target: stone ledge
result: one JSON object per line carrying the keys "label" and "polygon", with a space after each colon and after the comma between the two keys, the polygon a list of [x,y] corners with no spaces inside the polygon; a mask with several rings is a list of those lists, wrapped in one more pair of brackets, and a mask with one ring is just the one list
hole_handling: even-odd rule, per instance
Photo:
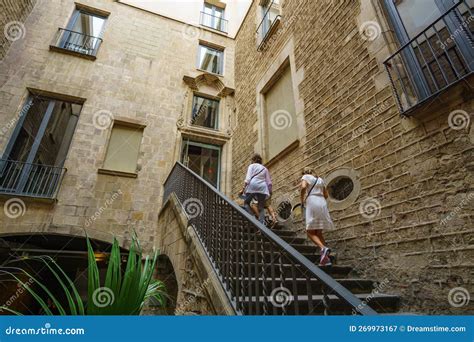
{"label": "stone ledge", "polygon": [[[230,302],[206,253],[194,229],[189,223],[188,218],[176,195],[173,192],[164,204],[158,215],[159,228],[160,230],[160,223],[166,223],[164,219],[168,210],[172,210],[177,222],[178,227],[167,227],[166,230],[178,228],[181,235],[186,245],[186,254],[191,257],[197,274],[201,284],[200,288],[203,290],[203,294],[212,308],[213,314],[220,315],[235,315],[236,313]],[[182,272],[181,277],[175,277],[179,280],[185,274],[182,265],[174,265],[175,272]],[[174,248],[178,249],[176,255],[183,253],[178,244],[174,243]],[[179,286],[180,291],[189,293],[189,289],[184,289],[182,285],[183,280]],[[161,238],[160,244],[164,244],[164,238]],[[160,250],[165,250],[164,246],[160,246]],[[203,285],[207,282],[207,286]],[[169,257],[172,257],[171,252]],[[177,304],[179,305],[179,299]]]}

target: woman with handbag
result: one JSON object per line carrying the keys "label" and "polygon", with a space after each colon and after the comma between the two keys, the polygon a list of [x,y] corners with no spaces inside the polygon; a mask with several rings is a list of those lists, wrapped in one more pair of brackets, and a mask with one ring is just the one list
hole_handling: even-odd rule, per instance
{"label": "woman with handbag", "polygon": [[305,216],[306,230],[309,238],[321,249],[320,266],[330,266],[331,262],[329,257],[331,251],[327,246],[323,235],[323,231],[333,229],[334,225],[331,219],[327,205],[326,199],[328,198],[328,194],[324,180],[322,178],[312,175],[315,173],[310,169],[305,169],[301,180],[300,191],[301,204]]}
{"label": "woman with handbag", "polygon": [[[262,165],[262,157],[258,154],[254,154],[251,160],[252,162],[249,166],[242,191],[238,194],[245,195],[244,204],[245,209],[251,214],[255,213],[261,223],[265,223],[265,201],[272,195],[272,183],[268,169]],[[251,203],[254,198],[257,202],[257,210],[253,212]]]}

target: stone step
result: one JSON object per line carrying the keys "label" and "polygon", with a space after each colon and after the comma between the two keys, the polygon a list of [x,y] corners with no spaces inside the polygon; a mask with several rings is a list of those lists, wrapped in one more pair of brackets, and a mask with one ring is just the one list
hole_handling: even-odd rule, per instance
{"label": "stone step", "polygon": [[[332,266],[324,266],[319,268],[334,278],[344,278],[351,274],[351,276],[355,276],[352,268],[347,266],[334,265]],[[268,264],[256,263],[258,264],[251,264],[251,272],[255,275],[255,268],[257,268],[258,275],[262,272],[271,272],[272,267]],[[283,273],[283,277],[292,277],[293,275],[292,265],[288,263],[281,264],[281,272]],[[295,277],[303,277],[304,275],[300,269],[302,267],[296,263],[294,266]],[[234,272],[236,272],[236,268],[239,264],[235,262],[231,262],[228,266],[233,267]],[[280,269],[280,265],[275,264],[274,267],[275,272]],[[248,265],[245,265],[245,268],[243,272],[248,273]]]}
{"label": "stone step", "polygon": [[[323,315],[325,308],[322,295],[315,295],[311,296],[312,304],[312,308],[310,309],[309,295],[299,295],[299,296],[289,297],[287,305],[280,307],[277,302],[275,307],[271,302],[269,296],[267,296],[267,308],[268,314],[281,315],[281,314],[292,315]],[[393,295],[364,293],[366,294],[354,294],[362,301],[367,300],[368,305],[373,309],[379,313],[394,313],[398,311],[400,304],[400,297]],[[250,315],[260,315],[264,314],[264,303],[265,297],[261,296],[257,297],[254,296],[250,297],[244,297],[239,299],[245,309],[245,314]],[[328,295],[330,308],[330,314],[335,315],[349,315],[353,314],[353,308],[335,295]]]}
{"label": "stone step", "polygon": [[[304,294],[308,292],[308,286],[311,286],[311,292],[314,294],[323,294],[322,289],[323,284],[318,279],[312,278],[309,282],[304,278],[296,278],[293,282],[293,278],[275,278],[272,282],[272,279],[268,277],[265,281],[265,289],[271,293],[274,289],[282,287],[286,288],[292,293]],[[376,284],[374,281],[370,280],[355,278],[339,278],[334,279],[340,284],[353,293],[359,294],[372,292]],[[252,283],[252,291],[256,292],[256,286],[254,282],[255,278],[243,277],[241,281],[240,286],[244,287],[248,286],[249,279]],[[262,283],[260,278],[259,292],[262,293]],[[267,273],[266,276],[270,276]]]}

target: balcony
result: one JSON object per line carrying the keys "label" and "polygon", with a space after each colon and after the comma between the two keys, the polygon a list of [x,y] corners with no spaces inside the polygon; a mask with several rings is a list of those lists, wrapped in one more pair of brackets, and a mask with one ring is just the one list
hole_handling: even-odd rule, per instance
{"label": "balcony", "polygon": [[102,42],[101,38],[92,36],[78,32],[73,31],[61,28],[59,28],[57,33],[50,48],[52,50],[61,52],[65,52],[82,57],[90,59],[95,60],[99,48]]}
{"label": "balcony", "polygon": [[225,19],[221,17],[217,16],[204,12],[201,11],[200,22],[201,25],[205,26],[224,33],[228,33],[228,20]]}
{"label": "balcony", "polygon": [[388,73],[401,114],[407,116],[412,114],[413,110],[444,92],[449,88],[472,75],[474,68],[474,56],[473,41],[474,23],[472,10],[469,4],[464,0],[451,7],[448,11],[419,34],[403,46],[384,62],[385,67]]}
{"label": "balcony", "polygon": [[6,195],[21,196],[48,199],[55,199],[66,170],[65,168],[38,164],[33,164],[3,159],[0,159],[0,195]]}
{"label": "balcony", "polygon": [[266,8],[265,12],[261,21],[256,31],[257,35],[258,46],[257,51],[262,51],[265,47],[266,43],[271,35],[275,32],[280,22],[281,17],[279,13],[280,13],[279,8],[279,4],[277,0],[272,0]]}

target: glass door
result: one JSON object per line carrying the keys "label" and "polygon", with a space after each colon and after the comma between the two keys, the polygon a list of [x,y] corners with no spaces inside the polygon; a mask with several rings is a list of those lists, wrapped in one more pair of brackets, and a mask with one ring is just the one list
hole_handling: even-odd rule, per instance
{"label": "glass door", "polygon": [[221,147],[213,145],[204,144],[187,140],[183,142],[182,157],[181,156],[182,163],[205,180],[218,189],[220,180],[220,161]]}
{"label": "glass door", "polygon": [[2,158],[0,168],[0,191],[36,196],[49,196],[53,193],[60,178],[62,170],[82,106],[78,104],[36,96],[29,98],[20,115],[19,120],[8,143]]}

